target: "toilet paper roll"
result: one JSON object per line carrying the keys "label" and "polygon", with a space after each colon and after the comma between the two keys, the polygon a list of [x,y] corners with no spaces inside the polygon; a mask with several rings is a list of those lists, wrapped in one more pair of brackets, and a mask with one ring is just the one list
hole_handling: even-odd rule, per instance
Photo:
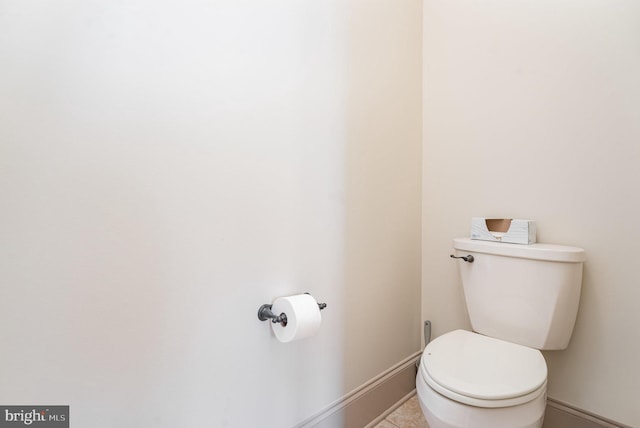
{"label": "toilet paper roll", "polygon": [[285,312],[287,319],[287,325],[284,327],[278,323],[272,323],[272,329],[277,339],[281,342],[289,342],[304,339],[314,334],[319,330],[321,323],[321,314],[317,302],[311,295],[304,294],[277,298],[272,306],[272,312],[277,315]]}

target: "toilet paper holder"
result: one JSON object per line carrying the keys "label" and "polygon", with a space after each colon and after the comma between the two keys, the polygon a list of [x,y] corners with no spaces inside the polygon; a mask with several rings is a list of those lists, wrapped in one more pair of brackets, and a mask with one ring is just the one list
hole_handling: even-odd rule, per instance
{"label": "toilet paper holder", "polygon": [[[259,307],[258,313],[258,319],[261,321],[265,321],[271,319],[273,323],[279,323],[284,328],[287,324],[287,317],[285,313],[281,313],[280,315],[277,315],[272,312],[272,304],[264,304]],[[327,303],[317,303],[320,311],[327,307]],[[306,294],[311,294],[309,293],[303,293]]]}

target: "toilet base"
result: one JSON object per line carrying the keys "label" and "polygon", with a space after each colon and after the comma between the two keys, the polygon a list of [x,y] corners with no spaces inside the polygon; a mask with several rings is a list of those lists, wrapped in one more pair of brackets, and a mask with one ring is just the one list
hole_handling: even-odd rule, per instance
{"label": "toilet base", "polygon": [[416,384],[418,400],[430,428],[541,428],[546,404],[546,390],[542,391],[539,396],[526,403],[514,406],[501,408],[486,408],[476,407],[456,402],[436,392],[425,382],[420,373],[417,374]]}

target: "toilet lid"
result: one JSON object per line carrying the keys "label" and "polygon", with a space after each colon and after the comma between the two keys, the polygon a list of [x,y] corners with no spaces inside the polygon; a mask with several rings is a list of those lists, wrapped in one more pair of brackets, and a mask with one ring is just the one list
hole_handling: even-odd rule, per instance
{"label": "toilet lid", "polygon": [[456,397],[469,397],[473,403],[478,400],[506,400],[533,394],[539,395],[538,389],[546,385],[547,369],[545,361],[540,351],[497,339],[462,330],[457,330],[439,337],[428,344],[423,353],[421,369],[426,371],[427,382],[437,384],[435,389],[441,392],[451,391]]}

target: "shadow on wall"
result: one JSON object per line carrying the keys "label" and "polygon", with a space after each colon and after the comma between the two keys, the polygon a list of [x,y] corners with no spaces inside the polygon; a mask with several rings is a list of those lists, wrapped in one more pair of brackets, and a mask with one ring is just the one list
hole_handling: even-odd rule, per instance
{"label": "shadow on wall", "polygon": [[[346,172],[345,223],[345,294],[344,391],[351,391],[419,350],[421,343],[420,267],[421,227],[421,88],[422,9],[421,2],[412,1],[350,2],[349,26]],[[398,396],[385,398],[375,407],[346,414],[345,427],[363,426],[409,391],[397,391]]]}

